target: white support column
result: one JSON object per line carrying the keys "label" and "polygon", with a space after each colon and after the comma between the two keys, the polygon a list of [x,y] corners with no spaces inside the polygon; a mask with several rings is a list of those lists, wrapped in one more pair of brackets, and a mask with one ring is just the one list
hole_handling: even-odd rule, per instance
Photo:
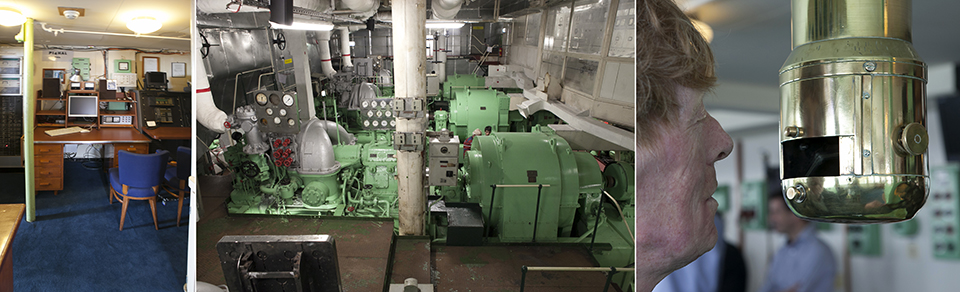
{"label": "white support column", "polygon": [[[425,99],[426,95],[426,0],[394,0],[393,5],[393,39],[395,79],[395,97],[400,98],[410,98]],[[423,151],[406,151],[400,150],[397,155],[399,187],[399,235],[424,235],[426,200],[423,184]],[[396,131],[424,133],[426,118],[405,119],[397,118]]]}

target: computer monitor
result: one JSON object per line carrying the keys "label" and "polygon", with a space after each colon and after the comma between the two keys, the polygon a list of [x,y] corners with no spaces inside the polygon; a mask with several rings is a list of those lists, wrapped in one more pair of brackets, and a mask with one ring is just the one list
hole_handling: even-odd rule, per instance
{"label": "computer monitor", "polygon": [[98,96],[77,96],[71,95],[68,99],[68,117],[97,117],[99,107]]}
{"label": "computer monitor", "polygon": [[167,87],[166,72],[146,72],[144,79],[144,88],[149,88],[166,89]]}

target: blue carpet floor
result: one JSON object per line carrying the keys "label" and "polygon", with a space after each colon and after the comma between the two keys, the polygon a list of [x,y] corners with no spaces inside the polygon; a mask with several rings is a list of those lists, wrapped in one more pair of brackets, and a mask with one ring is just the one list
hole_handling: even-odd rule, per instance
{"label": "blue carpet floor", "polygon": [[157,214],[160,230],[154,230],[149,204],[145,201],[131,201],[127,211],[124,230],[119,232],[121,203],[109,204],[107,176],[100,170],[86,169],[81,163],[67,161],[64,166],[64,189],[56,196],[51,192],[39,192],[36,198],[37,218],[35,222],[22,221],[13,244],[14,287],[16,291],[181,291],[186,278],[189,198],[185,200],[181,226],[176,226],[177,205],[175,200],[162,205],[158,199]]}

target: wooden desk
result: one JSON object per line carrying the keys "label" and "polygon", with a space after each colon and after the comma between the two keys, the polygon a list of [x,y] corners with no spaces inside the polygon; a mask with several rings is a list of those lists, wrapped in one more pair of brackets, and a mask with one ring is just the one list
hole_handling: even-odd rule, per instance
{"label": "wooden desk", "polygon": [[13,291],[12,243],[16,232],[23,216],[25,208],[24,204],[0,204],[0,292],[4,292]]}
{"label": "wooden desk", "polygon": [[[52,191],[56,193],[63,188],[63,144],[112,144],[114,149],[114,158],[116,158],[119,150],[142,154],[148,154],[150,139],[133,128],[106,128],[94,129],[87,133],[78,133],[56,136],[48,136],[44,131],[56,128],[38,127],[34,129],[35,165],[35,185],[36,191]],[[117,159],[113,159],[112,167],[117,167]]]}
{"label": "wooden desk", "polygon": [[192,138],[192,132],[190,127],[158,127],[151,129],[144,129],[144,133],[152,138],[156,140],[188,140]]}

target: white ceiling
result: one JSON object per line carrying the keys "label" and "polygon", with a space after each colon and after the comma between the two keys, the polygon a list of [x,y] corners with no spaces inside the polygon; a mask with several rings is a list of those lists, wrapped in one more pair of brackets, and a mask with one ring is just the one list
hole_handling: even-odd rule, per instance
{"label": "white ceiling", "polygon": [[[192,0],[168,0],[156,1],[134,0],[18,0],[14,1],[0,0],[0,7],[10,7],[18,10],[26,16],[35,19],[37,23],[34,29],[36,46],[87,46],[120,47],[149,49],[190,50],[190,41],[116,36],[107,36],[90,34],[64,33],[56,36],[52,33],[43,31],[39,22],[47,23],[48,27],[57,29],[134,34],[126,26],[126,21],[137,16],[153,16],[163,23],[162,29],[148,35],[190,38],[191,15],[193,14]],[[0,27],[0,44],[17,44],[13,37],[21,31],[19,27]],[[86,9],[83,16],[71,21],[58,13],[60,7],[77,7]]]}
{"label": "white ceiling", "polygon": [[[714,31],[714,38],[711,44],[717,62],[718,86],[715,91],[716,96],[707,98],[706,102],[711,111],[723,108],[725,117],[736,119],[739,115],[730,115],[730,111],[741,111],[745,113],[778,115],[779,105],[778,72],[791,50],[790,0],[676,0],[682,7],[686,5],[688,13],[710,25]],[[914,47],[930,68],[960,61],[960,24],[955,20],[960,9],[960,1],[948,0],[914,0],[912,4],[912,33]],[[750,126],[738,121],[718,119],[722,125]],[[778,119],[772,119],[772,125],[776,124]]]}

